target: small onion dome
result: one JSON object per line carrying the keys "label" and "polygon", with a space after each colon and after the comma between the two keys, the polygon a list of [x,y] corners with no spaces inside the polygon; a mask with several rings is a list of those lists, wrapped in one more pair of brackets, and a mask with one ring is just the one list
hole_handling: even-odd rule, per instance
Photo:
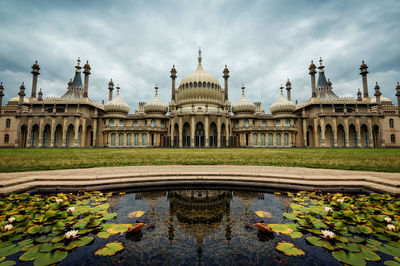
{"label": "small onion dome", "polygon": [[311,69],[312,68],[316,68],[316,66],[313,62],[313,60],[312,60],[309,68]]}
{"label": "small onion dome", "polygon": [[87,59],[86,65],[85,63],[84,68],[89,68],[90,70],[90,66]]}
{"label": "small onion dome", "polygon": [[281,94],[279,99],[274,103],[270,106],[270,110],[272,114],[279,113],[287,113],[292,112],[294,111],[296,107],[294,103],[288,100],[283,96],[283,91],[281,87]]}
{"label": "small onion dome", "polygon": [[239,101],[232,105],[232,110],[235,114],[240,113],[254,113],[256,109],[256,105],[252,102],[246,99],[244,91],[246,87],[242,86],[242,95]]}
{"label": "small onion dome", "polygon": [[129,105],[123,101],[120,97],[119,90],[121,88],[117,87],[117,93],[115,97],[104,105],[104,108],[106,112],[114,112],[129,113],[130,109]]}
{"label": "small onion dome", "polygon": [[160,113],[164,114],[168,111],[168,107],[166,103],[161,102],[158,96],[158,88],[156,85],[155,90],[155,95],[153,99],[145,104],[144,107],[144,111],[147,113]]}
{"label": "small onion dome", "polygon": [[[392,104],[392,102],[389,98],[382,96],[380,96],[380,100],[381,104],[385,104],[390,105]],[[375,97],[371,99],[371,103],[376,103],[376,97]]]}

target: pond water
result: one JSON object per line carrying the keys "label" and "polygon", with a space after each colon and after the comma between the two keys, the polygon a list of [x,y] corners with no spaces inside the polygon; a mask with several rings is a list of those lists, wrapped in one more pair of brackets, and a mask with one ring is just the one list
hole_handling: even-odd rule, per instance
{"label": "pond water", "polygon": [[[287,212],[291,201],[287,196],[268,193],[248,191],[216,190],[169,190],[167,191],[155,191],[115,195],[110,198],[111,210],[118,214],[113,223],[129,223],[142,222],[148,225],[138,232],[133,234],[113,235],[106,239],[98,239],[91,245],[74,250],[60,265],[88,264],[105,265],[115,264],[122,265],[246,265],[274,265],[279,264],[286,265],[341,265],[330,254],[321,248],[308,245],[304,239],[291,239],[289,235],[261,233],[253,224],[258,222],[273,223],[284,223],[288,221],[282,217],[282,213]],[[283,240],[290,241],[306,252],[305,256],[293,257],[284,256],[275,249],[276,243]],[[115,240],[123,242],[125,249],[120,253],[111,257],[104,257],[94,256],[94,252],[107,243]],[[128,213],[141,210],[146,213],[139,218],[129,218]],[[270,213],[271,217],[260,218],[254,213],[261,210]]]}

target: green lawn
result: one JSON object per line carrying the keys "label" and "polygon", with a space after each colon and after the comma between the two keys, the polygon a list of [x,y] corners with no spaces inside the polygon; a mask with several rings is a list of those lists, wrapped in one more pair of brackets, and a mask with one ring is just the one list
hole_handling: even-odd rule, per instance
{"label": "green lawn", "polygon": [[41,170],[111,166],[142,165],[156,165],[179,164],[186,165],[193,164],[197,165],[220,164],[243,165],[263,165],[294,166],[320,168],[378,171],[393,172],[400,172],[400,149],[312,149],[308,148],[286,149],[254,149],[250,148],[224,149],[181,149],[165,148],[143,149],[77,148],[73,149],[50,148],[32,149],[0,149],[0,172],[7,172]]}

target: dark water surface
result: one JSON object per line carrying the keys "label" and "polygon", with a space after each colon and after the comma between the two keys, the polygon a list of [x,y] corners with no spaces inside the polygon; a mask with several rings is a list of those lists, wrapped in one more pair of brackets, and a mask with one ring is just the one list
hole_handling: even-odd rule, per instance
{"label": "dark water surface", "polygon": [[[128,223],[143,222],[147,224],[140,232],[132,234],[112,235],[107,239],[96,238],[93,244],[73,250],[60,265],[233,265],[340,265],[328,252],[321,248],[308,245],[304,239],[307,235],[298,239],[293,239],[286,235],[270,235],[260,232],[253,224],[257,222],[274,223],[284,223],[293,222],[282,217],[282,213],[288,211],[291,200],[284,195],[277,195],[270,193],[233,190],[170,190],[133,193],[112,196],[109,201],[112,211],[118,214],[117,218],[108,221],[114,223]],[[94,256],[94,252],[106,244],[114,241],[122,241],[125,248],[121,253],[111,257]],[[278,241],[289,241],[306,252],[304,256],[293,257],[285,256],[277,251],[275,247]],[[144,215],[139,218],[129,218],[128,214],[134,211],[145,211]],[[254,211],[265,211],[271,214],[271,218],[259,218]]]}

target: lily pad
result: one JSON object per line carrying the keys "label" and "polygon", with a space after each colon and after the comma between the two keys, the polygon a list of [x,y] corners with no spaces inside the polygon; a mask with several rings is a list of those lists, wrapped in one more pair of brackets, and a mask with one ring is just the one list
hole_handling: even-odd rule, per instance
{"label": "lily pad", "polygon": [[293,244],[288,242],[282,241],[283,242],[279,242],[276,247],[277,250],[282,252],[286,255],[291,256],[296,256],[305,255],[305,253],[304,251],[300,249],[295,247]]}
{"label": "lily pad", "polygon": [[34,248],[22,254],[19,258],[20,261],[30,261],[35,259],[43,255],[43,254],[39,252],[40,245],[36,245]]}
{"label": "lily pad", "polygon": [[16,262],[14,261],[6,260],[8,261],[4,261],[0,263],[0,266],[11,266],[16,265]]}
{"label": "lily pad", "polygon": [[135,217],[137,218],[142,216],[145,212],[143,211],[134,211],[128,214],[129,219],[130,218],[134,218]]}
{"label": "lily pad", "polygon": [[118,252],[123,250],[124,248],[123,244],[120,242],[113,242],[106,244],[106,246],[100,249],[95,252],[95,255],[106,256],[110,256],[114,255]]}
{"label": "lily pad", "polygon": [[268,224],[268,228],[269,227],[276,233],[291,234],[293,231],[293,229],[292,229],[288,226],[284,224]]}
{"label": "lily pad", "polygon": [[73,243],[78,247],[84,246],[87,245],[93,241],[94,239],[93,237],[85,236],[83,236],[78,239],[73,241],[72,243]]}
{"label": "lily pad", "polygon": [[324,240],[318,237],[314,236],[309,236],[311,237],[307,237],[306,240],[311,244],[315,246],[323,247],[327,241]]}
{"label": "lily pad", "polygon": [[107,238],[111,235],[107,232],[100,232],[96,235],[100,238]]}
{"label": "lily pad", "polygon": [[384,265],[389,266],[400,266],[400,263],[399,263],[395,261],[386,261],[385,260]]}
{"label": "lily pad", "polygon": [[53,253],[43,253],[45,254],[41,256],[36,259],[35,258],[34,265],[36,266],[40,266],[51,265],[59,262],[63,260],[67,257],[68,253],[69,252],[65,251],[58,250]]}
{"label": "lily pad", "polygon": [[125,232],[133,225],[129,224],[115,224],[106,230],[110,234],[124,233]]}
{"label": "lily pad", "polygon": [[300,232],[296,231],[293,232],[288,235],[292,238],[300,238],[304,235]]}
{"label": "lily pad", "polygon": [[266,211],[256,211],[255,213],[258,217],[265,218],[270,218],[272,217],[271,213],[270,213]]}
{"label": "lily pad", "polygon": [[18,252],[22,249],[22,246],[18,246],[14,244],[13,244],[6,246],[0,249],[0,257],[6,257],[10,255],[14,254]]}
{"label": "lily pad", "polygon": [[29,234],[35,234],[39,232],[41,227],[42,226],[36,225],[32,225],[34,226],[29,227],[27,231]]}
{"label": "lily pad", "polygon": [[373,261],[380,261],[381,259],[381,257],[374,252],[370,250],[363,246],[360,247],[362,257],[366,260]]}
{"label": "lily pad", "polygon": [[353,253],[348,253],[348,255],[345,251],[341,250],[337,250],[339,251],[334,251],[332,252],[332,256],[337,260],[341,262],[349,265],[360,266],[366,265],[366,261],[363,259],[357,256]]}

